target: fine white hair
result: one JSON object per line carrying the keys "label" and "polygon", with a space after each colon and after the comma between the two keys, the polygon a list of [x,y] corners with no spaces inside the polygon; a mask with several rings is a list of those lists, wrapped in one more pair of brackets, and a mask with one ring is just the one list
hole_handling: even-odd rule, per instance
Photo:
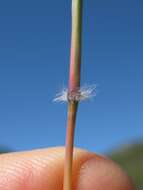
{"label": "fine white hair", "polygon": [[58,93],[54,99],[54,102],[70,102],[68,101],[77,102],[84,101],[93,97],[96,95],[95,90],[96,90],[96,86],[94,85],[90,86],[85,86],[78,89],[72,92],[69,92],[68,89],[64,89],[59,93]]}

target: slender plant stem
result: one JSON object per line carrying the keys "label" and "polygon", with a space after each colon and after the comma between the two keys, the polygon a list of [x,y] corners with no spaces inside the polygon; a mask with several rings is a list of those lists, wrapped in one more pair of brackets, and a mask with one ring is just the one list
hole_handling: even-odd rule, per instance
{"label": "slender plant stem", "polygon": [[71,53],[70,68],[69,85],[69,91],[73,91],[80,87],[80,76],[81,58],[81,50],[82,28],[82,0],[72,0],[72,29],[71,46]]}
{"label": "slender plant stem", "polygon": [[73,157],[74,137],[74,133],[76,122],[76,115],[78,107],[78,100],[77,102],[75,97],[77,93],[78,96],[78,91],[80,87],[80,77],[81,57],[81,44],[82,24],[82,0],[72,0],[72,29],[71,48],[71,57],[70,64],[69,83],[69,89],[68,87],[69,96],[74,98],[69,98],[68,105],[68,120],[67,124],[66,143],[65,159],[64,176],[64,180],[63,189],[66,190],[72,190],[72,167]]}
{"label": "slender plant stem", "polygon": [[66,138],[66,150],[65,161],[64,178],[64,190],[72,190],[72,165],[73,155],[74,133],[76,118],[77,106],[78,105],[74,103],[70,103],[68,109],[68,124]]}

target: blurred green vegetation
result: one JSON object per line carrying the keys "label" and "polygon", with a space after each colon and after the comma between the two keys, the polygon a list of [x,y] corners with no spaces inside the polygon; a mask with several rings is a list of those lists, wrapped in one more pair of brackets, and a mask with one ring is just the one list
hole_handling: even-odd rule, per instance
{"label": "blurred green vegetation", "polygon": [[128,174],[133,180],[136,186],[137,190],[143,190],[143,143],[139,143],[141,144],[137,144],[126,146],[117,151],[116,151],[111,154],[110,155],[111,158],[122,166]]}
{"label": "blurred green vegetation", "polygon": [[5,146],[1,145],[0,148],[0,154],[7,153],[13,151],[11,149]]}

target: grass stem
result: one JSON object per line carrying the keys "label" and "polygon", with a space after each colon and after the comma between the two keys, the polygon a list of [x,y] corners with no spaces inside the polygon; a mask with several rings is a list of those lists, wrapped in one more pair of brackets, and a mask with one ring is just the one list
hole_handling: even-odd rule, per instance
{"label": "grass stem", "polygon": [[81,57],[81,48],[82,20],[82,0],[72,0],[72,28],[71,47],[71,53],[70,66],[69,81],[68,94],[70,98],[68,100],[68,119],[67,124],[66,141],[65,160],[64,175],[64,179],[63,190],[72,190],[72,166],[73,158],[74,138],[74,133],[76,122],[76,117],[78,106],[78,102],[76,97],[79,96],[80,80]]}

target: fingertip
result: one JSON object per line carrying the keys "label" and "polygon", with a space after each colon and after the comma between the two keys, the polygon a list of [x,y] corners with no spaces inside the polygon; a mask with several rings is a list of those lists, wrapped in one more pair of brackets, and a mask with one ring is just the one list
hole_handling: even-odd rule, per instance
{"label": "fingertip", "polygon": [[[64,147],[53,147],[55,148],[44,149],[25,152],[14,153],[4,154],[0,156],[0,190],[38,190],[40,189],[45,190],[49,189],[50,190],[61,190],[63,189],[64,161],[65,151]],[[91,157],[91,154],[84,150],[80,149],[75,149],[74,152],[73,175],[73,185],[75,188],[76,176],[77,176],[79,171],[82,164]]]}
{"label": "fingertip", "polygon": [[[40,190],[38,189],[47,190],[47,189],[54,190],[63,190],[64,161],[65,149],[62,147],[58,147],[54,148],[47,149],[41,150],[21,153],[7,154],[0,157],[0,190]],[[75,149],[74,153],[73,172],[73,190],[93,190],[97,189],[108,190],[134,190],[132,182],[122,170],[120,167],[110,160],[101,156],[91,153],[85,150],[79,149]]]}
{"label": "fingertip", "polygon": [[93,190],[97,189],[108,190],[135,190],[134,186],[132,181],[122,169],[116,164],[112,161],[104,157],[95,155],[84,163],[81,168],[76,190]]}

